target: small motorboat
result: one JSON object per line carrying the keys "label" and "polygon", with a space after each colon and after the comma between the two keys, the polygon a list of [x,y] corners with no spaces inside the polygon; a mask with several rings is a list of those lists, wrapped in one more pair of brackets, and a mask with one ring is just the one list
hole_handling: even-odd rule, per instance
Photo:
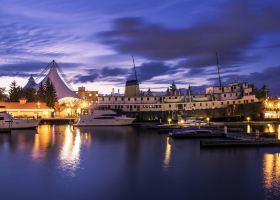
{"label": "small motorboat", "polygon": [[7,131],[15,129],[34,129],[39,125],[40,121],[41,120],[29,119],[16,119],[10,114],[6,112],[0,112],[0,132]]}

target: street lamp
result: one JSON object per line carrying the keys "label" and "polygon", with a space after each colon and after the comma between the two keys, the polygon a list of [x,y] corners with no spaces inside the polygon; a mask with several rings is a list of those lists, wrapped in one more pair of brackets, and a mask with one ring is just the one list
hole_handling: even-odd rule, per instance
{"label": "street lamp", "polygon": [[172,122],[171,118],[168,118],[168,122],[170,126],[171,120]]}
{"label": "street lamp", "polygon": [[251,121],[251,117],[246,117],[247,122],[249,123]]}
{"label": "street lamp", "polygon": [[40,105],[40,102],[38,102],[36,103],[37,113],[37,120],[38,118]]}
{"label": "street lamp", "polygon": [[208,125],[210,125],[210,118],[208,117],[206,118]]}

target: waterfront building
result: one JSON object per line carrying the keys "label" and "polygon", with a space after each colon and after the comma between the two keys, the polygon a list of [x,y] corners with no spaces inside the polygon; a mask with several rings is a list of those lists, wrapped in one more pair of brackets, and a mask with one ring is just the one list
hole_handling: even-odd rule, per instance
{"label": "waterfront building", "polygon": [[86,101],[92,104],[97,104],[98,102],[98,91],[90,91],[86,90],[86,88],[82,86],[83,87],[78,87],[78,91],[76,93],[81,99]]}
{"label": "waterfront building", "polygon": [[268,98],[263,101],[264,111],[264,117],[267,119],[280,119],[280,99],[275,99],[277,98],[268,99]]}
{"label": "waterfront building", "polygon": [[33,102],[27,102],[27,100],[23,98],[18,102],[0,102],[1,111],[4,111],[9,113],[14,116],[12,117],[19,118],[50,118],[52,114],[54,111],[54,109],[50,108],[45,104],[47,103]]}

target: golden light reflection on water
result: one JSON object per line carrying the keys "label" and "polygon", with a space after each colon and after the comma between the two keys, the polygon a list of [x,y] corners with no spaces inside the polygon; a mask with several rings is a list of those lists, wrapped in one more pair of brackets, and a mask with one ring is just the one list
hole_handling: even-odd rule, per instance
{"label": "golden light reflection on water", "polygon": [[169,168],[170,161],[171,155],[171,145],[169,140],[170,140],[168,136],[166,139],[166,148],[165,153],[164,164],[164,168]]}
{"label": "golden light reflection on water", "polygon": [[246,129],[246,133],[249,133],[247,134],[251,133],[251,125],[249,124],[247,124]]}
{"label": "golden light reflection on water", "polygon": [[280,193],[280,155],[279,153],[273,154],[271,154],[267,153],[269,154],[264,154],[263,165],[264,186],[264,187],[267,193],[271,194],[275,194],[279,195]]}
{"label": "golden light reflection on water", "polygon": [[32,153],[33,160],[34,159],[44,158],[46,155],[46,149],[54,144],[53,142],[54,138],[50,130],[51,130],[51,126],[49,125],[43,125],[38,127],[38,132],[34,137],[34,143]]}
{"label": "golden light reflection on water", "polygon": [[80,163],[80,154],[81,142],[81,138],[80,129],[76,129],[76,132],[73,132],[75,131],[71,129],[71,126],[67,126],[65,130],[63,144],[61,149],[59,158],[61,162],[61,168],[64,170],[69,170],[70,175],[74,175],[74,171],[79,167]]}
{"label": "golden light reflection on water", "polygon": [[59,168],[67,171],[70,175],[74,175],[75,170],[79,167],[80,163],[80,159],[81,145],[86,145],[84,146],[90,145],[92,139],[90,133],[81,133],[80,129],[71,127],[70,125],[63,128],[54,126],[47,125],[43,125],[38,127],[38,133],[34,135],[34,142],[31,155],[34,160],[47,158],[46,157],[48,153],[57,155],[59,162],[60,160]]}
{"label": "golden light reflection on water", "polygon": [[277,139],[280,140],[280,125],[278,125],[277,132]]}

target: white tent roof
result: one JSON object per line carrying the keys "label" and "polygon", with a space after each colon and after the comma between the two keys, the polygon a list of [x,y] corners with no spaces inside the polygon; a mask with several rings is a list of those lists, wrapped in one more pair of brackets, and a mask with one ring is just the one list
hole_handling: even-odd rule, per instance
{"label": "white tent roof", "polygon": [[33,88],[37,90],[38,88],[38,86],[35,81],[32,75],[31,75],[27,83],[24,87],[24,89],[31,88]]}
{"label": "white tent roof", "polygon": [[58,101],[59,100],[63,98],[73,98],[80,99],[80,97],[73,91],[67,86],[66,81],[63,81],[63,80],[59,74],[58,71],[58,67],[55,61],[52,61],[50,65],[49,71],[47,75],[47,76],[40,82],[44,84],[47,80],[49,78],[51,82],[54,86],[56,91]]}

